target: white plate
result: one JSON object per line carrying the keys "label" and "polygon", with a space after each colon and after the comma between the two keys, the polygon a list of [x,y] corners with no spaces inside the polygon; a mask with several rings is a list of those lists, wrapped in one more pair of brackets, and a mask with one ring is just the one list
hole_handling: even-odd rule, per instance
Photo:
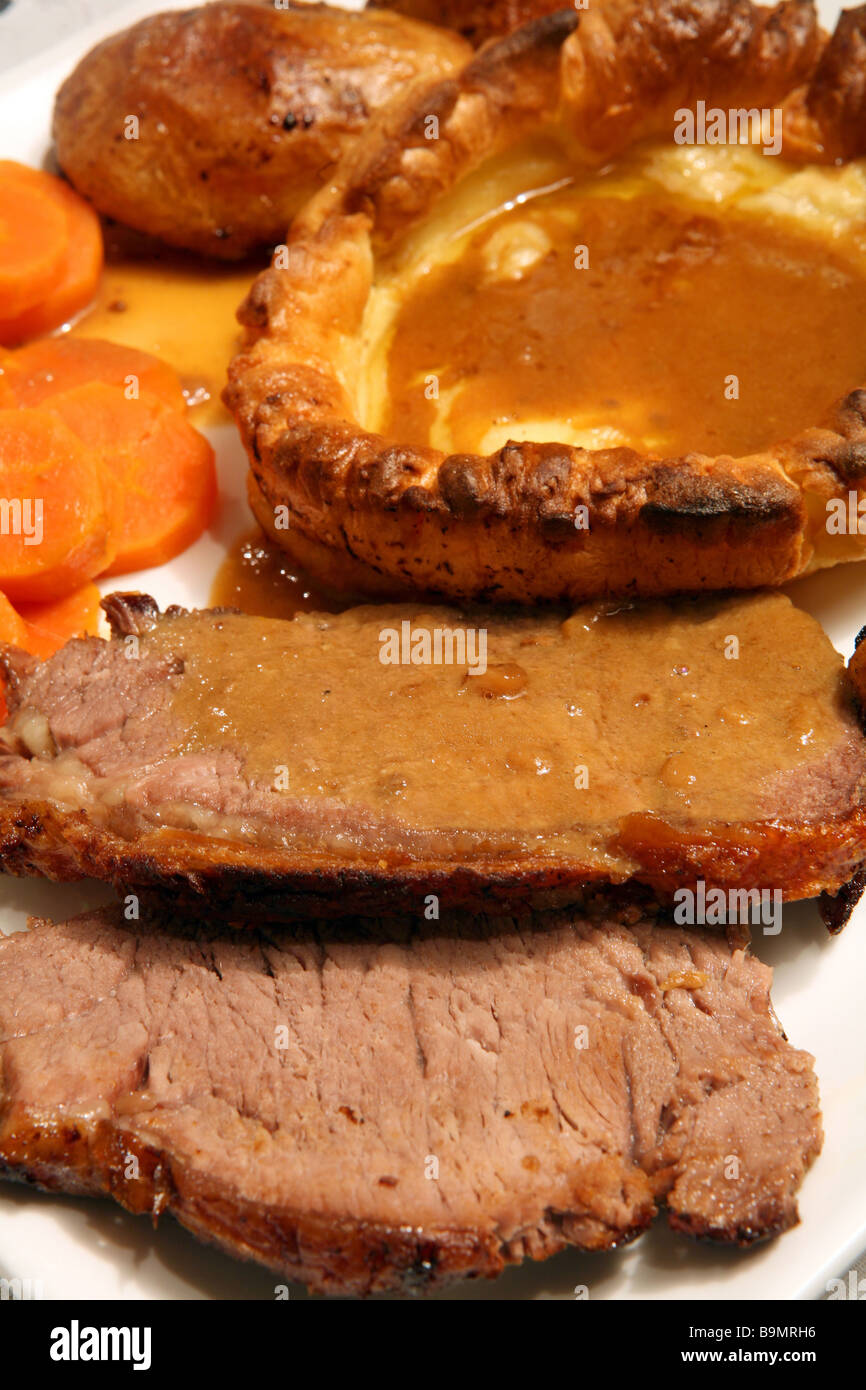
{"label": "white plate", "polygon": [[[471,1284],[442,1297],[512,1299],[573,1297],[575,1286],[586,1285],[592,1298],[807,1299],[822,1295],[828,1279],[847,1269],[866,1246],[866,1069],[861,981],[866,977],[866,907],[860,907],[840,939],[829,939],[811,903],[787,909],[780,937],[756,939],[755,951],[775,967],[774,1003],[794,1044],[815,1053],[826,1132],[824,1151],[801,1189],[801,1226],[781,1239],[750,1252],[715,1250],[672,1236],[661,1224],[634,1246],[604,1257],[568,1252],[540,1266],[528,1264],[492,1283]],[[37,1280],[45,1298],[273,1298],[275,1277],[253,1266],[241,1265],[201,1245],[166,1218],[155,1232],[144,1218],[133,1218],[110,1203],[47,1196],[5,1183],[0,1188],[0,1276]],[[4,78],[0,106],[0,155],[40,163],[49,147],[49,127],[54,91],[79,57],[100,38],[157,7],[156,0],[139,0]],[[203,604],[225,545],[250,525],[243,490],[245,462],[232,428],[211,431],[218,456],[222,499],[219,513],[209,532],[183,556],[158,570],[123,578],[122,587],[142,586],[161,602]],[[848,565],[789,587],[792,597],[821,621],[839,650],[849,655],[858,629],[866,620],[866,566]],[[0,931],[18,930],[28,912],[60,918],[107,898],[100,885],[63,886],[5,879],[0,882]],[[831,27],[838,7],[822,4],[822,22]],[[181,8],[177,0],[162,1],[161,8]]]}

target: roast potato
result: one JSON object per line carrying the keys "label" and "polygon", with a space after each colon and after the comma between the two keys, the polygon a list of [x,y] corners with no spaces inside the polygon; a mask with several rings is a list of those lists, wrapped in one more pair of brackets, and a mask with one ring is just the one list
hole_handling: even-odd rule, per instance
{"label": "roast potato", "polygon": [[372,114],[415,81],[443,77],[463,66],[472,49],[459,35],[389,13],[351,13],[316,4],[277,10],[271,0],[243,0],[153,16],[102,42],[86,56],[59,90],[54,111],[54,137],[58,162],[71,183],[105,215],[170,244],[225,259],[240,258],[256,246],[280,242],[294,213],[326,179],[348,143],[354,140]]}

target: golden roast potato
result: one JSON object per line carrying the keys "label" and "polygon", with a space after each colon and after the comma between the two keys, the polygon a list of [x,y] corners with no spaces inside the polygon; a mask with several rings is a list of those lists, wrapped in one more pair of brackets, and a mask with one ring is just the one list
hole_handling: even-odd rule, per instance
{"label": "golden roast potato", "polygon": [[175,246],[226,259],[240,258],[255,246],[281,241],[294,212],[318,189],[374,113],[417,81],[447,76],[462,66],[472,51],[460,36],[389,13],[348,13],[323,5],[298,5],[285,9],[247,0],[152,16],[96,46],[59,89],[54,112],[54,136],[58,161],[69,180],[101,213]]}

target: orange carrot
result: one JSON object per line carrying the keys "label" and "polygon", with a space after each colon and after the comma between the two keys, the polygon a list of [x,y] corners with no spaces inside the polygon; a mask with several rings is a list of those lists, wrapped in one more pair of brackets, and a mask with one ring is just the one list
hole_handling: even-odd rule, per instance
{"label": "orange carrot", "polygon": [[45,406],[58,414],[94,456],[104,461],[108,487],[120,485],[120,519],[115,556],[104,573],[115,575],[158,565],[174,557],[199,537],[210,519],[216,494],[214,454],[209,444],[176,410],[168,409],[160,399],[145,392],[138,400],[128,400],[121,389],[97,381],[51,398]]}
{"label": "orange carrot", "polygon": [[0,317],[0,344],[14,346],[55,329],[70,319],[89,304],[96,292],[102,271],[104,255],[101,227],[98,215],[88,203],[58,178],[53,181],[53,195],[66,212],[68,229],[67,246],[59,282],[37,303],[12,317]]}
{"label": "orange carrot", "polygon": [[0,645],[12,645],[25,648],[27,634],[25,622],[4,594],[0,592]]}
{"label": "orange carrot", "polygon": [[55,193],[56,180],[51,176],[12,161],[0,161],[0,318],[9,319],[34,307],[55,288],[61,279],[70,239],[68,211],[65,204]]}
{"label": "orange carrot", "polygon": [[18,612],[24,627],[23,641],[19,643],[29,652],[43,660],[50,656],[72,637],[97,634],[100,613],[100,592],[94,584],[87,583],[64,597],[45,604],[19,604]]}
{"label": "orange carrot", "polygon": [[61,597],[104,570],[116,555],[111,538],[117,519],[110,517],[102,466],[61,419],[45,409],[0,410],[0,588],[12,601],[46,601]]}
{"label": "orange carrot", "polygon": [[179,378],[169,365],[150,354],[100,339],[77,339],[64,336],[39,340],[15,351],[0,355],[0,407],[13,401],[21,406],[40,406],[54,396],[91,382],[100,382],[120,388],[128,395],[151,393],[178,410],[185,410],[186,406]]}

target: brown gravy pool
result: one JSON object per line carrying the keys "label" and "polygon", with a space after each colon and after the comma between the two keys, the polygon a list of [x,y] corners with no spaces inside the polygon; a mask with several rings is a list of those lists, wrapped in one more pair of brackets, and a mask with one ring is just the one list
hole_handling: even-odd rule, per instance
{"label": "brown gravy pool", "polygon": [[[817,422],[835,399],[866,378],[866,280],[829,244],[728,210],[717,216],[658,195],[584,197],[569,187],[502,214],[475,231],[461,256],[419,278],[399,310],[389,354],[389,405],[382,427],[387,436],[426,446],[439,409],[448,411],[450,450],[490,452],[482,443],[491,426],[514,427],[517,438],[533,438],[532,421],[545,420],[614,427],[623,437],[614,441],[675,456],[692,451],[746,455]],[[524,273],[511,278],[491,275],[491,248],[509,227],[548,250]],[[587,246],[589,265],[575,269],[575,246]]]}
{"label": "brown gravy pool", "polygon": [[232,607],[251,615],[291,620],[297,613],[310,611],[337,612],[344,607],[314,583],[295,562],[260,530],[256,528],[241,536],[231,547],[217,574],[211,589],[209,602],[212,607]]}
{"label": "brown gravy pool", "polygon": [[199,429],[231,420],[220,399],[230,361],[240,346],[241,331],[235,315],[256,274],[267,264],[267,256],[228,266],[165,247],[119,227],[109,226],[105,229],[106,262],[96,300],[71,327],[72,336],[103,338],[151,353],[165,360],[178,372],[192,412],[191,420]]}

